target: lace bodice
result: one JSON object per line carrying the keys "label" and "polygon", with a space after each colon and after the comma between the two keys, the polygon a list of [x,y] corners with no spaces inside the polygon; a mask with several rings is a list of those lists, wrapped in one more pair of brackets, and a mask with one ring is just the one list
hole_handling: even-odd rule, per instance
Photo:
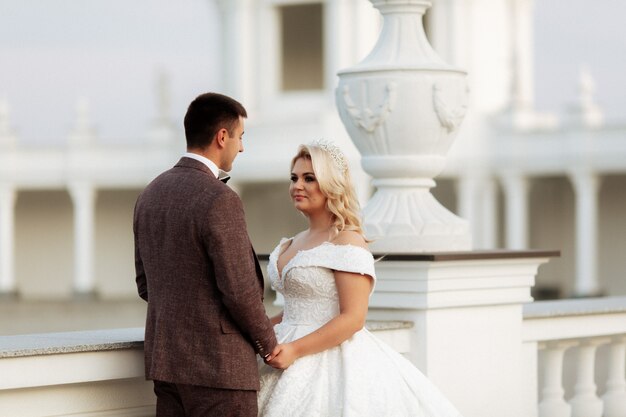
{"label": "lace bodice", "polygon": [[285,300],[283,316],[283,322],[298,325],[321,325],[327,322],[339,313],[339,302],[333,272],[334,270],[357,273],[370,276],[375,280],[374,260],[370,252],[360,247],[351,245],[338,245],[328,242],[307,250],[301,250],[285,265],[280,276],[278,271],[277,262],[282,246],[288,239],[283,239],[270,255],[268,269],[271,287],[282,294]]}

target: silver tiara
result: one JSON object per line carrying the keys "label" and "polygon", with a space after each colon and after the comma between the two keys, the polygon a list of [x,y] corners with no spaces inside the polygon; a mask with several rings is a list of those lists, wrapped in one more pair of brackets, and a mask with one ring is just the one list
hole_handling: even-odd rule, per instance
{"label": "silver tiara", "polygon": [[342,151],[333,142],[323,139],[318,139],[311,143],[311,145],[316,146],[322,149],[330,155],[336,167],[344,174],[348,169],[348,165],[345,157]]}

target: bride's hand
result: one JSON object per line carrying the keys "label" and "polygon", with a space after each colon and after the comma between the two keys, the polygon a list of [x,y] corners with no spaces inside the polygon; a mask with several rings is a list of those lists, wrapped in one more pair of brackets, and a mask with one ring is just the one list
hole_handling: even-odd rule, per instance
{"label": "bride's hand", "polygon": [[263,358],[265,362],[265,363],[269,364],[269,363],[280,351],[282,349],[282,345],[281,344],[277,344],[279,345],[276,345],[272,352]]}
{"label": "bride's hand", "polygon": [[275,368],[280,369],[287,369],[298,357],[293,345],[290,343],[282,344],[277,346],[274,350],[270,356],[272,358],[266,361],[267,364]]}

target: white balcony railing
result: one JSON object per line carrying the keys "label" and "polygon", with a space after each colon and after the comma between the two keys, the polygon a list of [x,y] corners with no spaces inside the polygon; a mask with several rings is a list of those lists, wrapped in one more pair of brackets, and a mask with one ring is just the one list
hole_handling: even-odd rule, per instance
{"label": "white balcony railing", "polygon": [[[143,328],[122,329],[14,336],[0,336],[0,417],[7,417],[147,417],[155,415],[155,399],[152,382],[144,379]],[[408,353],[410,346],[408,330],[413,324],[405,322],[367,322],[367,328],[401,353]]]}
{"label": "white balcony railing", "polygon": [[543,417],[626,417],[626,297],[611,297],[607,298],[537,302],[526,305],[524,309],[523,343],[529,367],[529,404],[535,394],[538,401],[538,410],[531,414]]}
{"label": "white balcony railing", "polygon": [[[145,417],[154,415],[155,400],[151,382],[144,380],[142,328],[0,337],[0,416],[21,417],[85,416],[90,417]],[[522,396],[523,410],[511,410],[511,415],[534,417],[626,417],[626,297],[610,298],[529,303],[524,306],[522,334],[520,340],[522,367],[526,370]],[[368,322],[368,328],[398,351],[407,354],[413,351],[411,322]],[[482,414],[466,413],[466,417],[495,415],[486,408]],[[511,376],[502,370],[500,378],[504,381]],[[472,340],[467,339],[465,347],[471,352]],[[473,391],[473,385],[467,385],[466,390]]]}

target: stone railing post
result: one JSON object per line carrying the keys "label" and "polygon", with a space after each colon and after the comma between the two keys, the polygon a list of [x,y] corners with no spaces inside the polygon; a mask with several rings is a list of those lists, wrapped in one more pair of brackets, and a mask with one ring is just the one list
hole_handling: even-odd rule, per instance
{"label": "stone railing post", "polygon": [[523,412],[529,405],[524,403],[528,366],[522,341],[523,305],[533,300],[530,294],[538,267],[557,253],[533,251],[519,252],[476,252],[388,255],[377,263],[377,287],[370,301],[370,320],[407,320],[413,322],[410,359],[453,403],[464,417],[529,417]]}
{"label": "stone railing post", "polygon": [[604,402],[604,417],[615,417],[626,416],[626,336],[621,335],[612,339],[610,346],[609,369],[609,373],[606,385],[606,391],[602,398]]}

